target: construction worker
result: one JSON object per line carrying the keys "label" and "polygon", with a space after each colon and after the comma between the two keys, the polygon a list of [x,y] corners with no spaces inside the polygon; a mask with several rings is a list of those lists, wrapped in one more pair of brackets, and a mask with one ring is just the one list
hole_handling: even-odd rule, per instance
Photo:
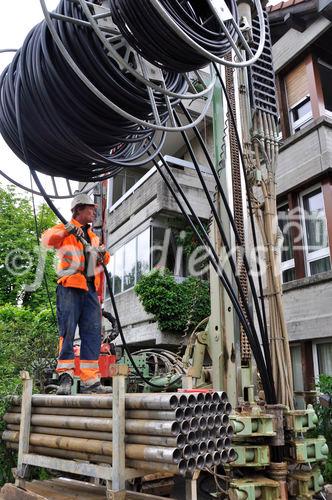
{"label": "construction worker", "polygon": [[[100,375],[98,361],[101,343],[101,309],[97,293],[103,274],[101,262],[108,264],[110,257],[104,246],[99,246],[99,238],[92,231],[90,225],[96,218],[96,206],[92,199],[86,194],[81,193],[74,197],[71,204],[72,218],[68,225],[59,224],[45,231],[42,236],[42,244],[48,248],[53,248],[57,249],[58,265],[58,284],[56,293],[57,299],[57,316],[60,336],[59,347],[59,354],[56,371],[60,375],[57,395],[69,395],[73,384],[74,364],[74,356],[73,345],[76,329],[78,325],[81,343],[80,352],[80,393],[97,393],[102,394],[111,392],[111,388],[103,386],[100,382]],[[85,247],[79,239],[81,236],[90,244]]]}

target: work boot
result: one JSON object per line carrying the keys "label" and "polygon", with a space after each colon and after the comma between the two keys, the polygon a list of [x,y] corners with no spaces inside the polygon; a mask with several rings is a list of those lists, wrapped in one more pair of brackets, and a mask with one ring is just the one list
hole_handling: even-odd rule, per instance
{"label": "work boot", "polygon": [[82,383],[80,385],[80,393],[85,394],[107,394],[112,393],[112,387],[102,385],[99,381],[91,385],[89,385]]}
{"label": "work boot", "polygon": [[71,395],[71,388],[73,384],[73,380],[71,376],[67,373],[63,373],[65,374],[60,375],[59,380],[60,384],[56,392],[56,395]]}

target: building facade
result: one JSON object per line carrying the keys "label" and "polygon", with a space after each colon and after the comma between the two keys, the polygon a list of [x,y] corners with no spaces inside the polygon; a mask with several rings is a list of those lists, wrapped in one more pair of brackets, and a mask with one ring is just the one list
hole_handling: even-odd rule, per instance
{"label": "building facade", "polygon": [[332,241],[332,93],[331,81],[332,73],[332,43],[331,2],[289,0],[270,7],[269,15],[273,44],[273,53],[278,92],[280,118],[281,144],[277,173],[278,207],[279,223],[284,235],[284,244],[282,254],[282,273],[285,309],[292,354],[294,379],[294,388],[301,400],[301,394],[314,388],[315,379],[322,373],[332,375],[332,273],[331,269]]}

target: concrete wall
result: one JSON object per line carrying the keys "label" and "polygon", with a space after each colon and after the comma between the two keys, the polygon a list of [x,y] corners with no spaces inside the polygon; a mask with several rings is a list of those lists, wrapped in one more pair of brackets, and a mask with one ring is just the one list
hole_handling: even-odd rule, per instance
{"label": "concrete wall", "polygon": [[275,71],[278,72],[293,60],[308,47],[331,26],[331,22],[327,19],[321,17],[307,27],[307,29],[302,33],[292,28],[273,45],[273,58]]}
{"label": "concrete wall", "polygon": [[[141,226],[154,215],[163,211],[180,215],[181,212],[159,173],[155,172],[136,190],[125,199],[113,210],[109,213],[107,227],[107,237],[108,245],[112,248],[118,244],[122,244],[126,239],[131,239],[134,230]],[[208,220],[210,213],[205,196],[200,186],[200,182],[195,171],[189,168],[181,169],[173,168],[173,172],[193,207],[197,215]],[[214,183],[211,175],[204,174],[209,188],[212,193],[214,187]]]}
{"label": "concrete wall", "polygon": [[284,291],[284,302],[286,319],[290,341],[293,341],[323,338],[332,336],[332,271],[324,273],[285,284],[283,287]]}
{"label": "concrete wall", "polygon": [[332,167],[332,119],[325,117],[317,120],[285,141],[280,151],[277,170],[277,194],[280,195],[300,186],[311,179],[313,179]]}

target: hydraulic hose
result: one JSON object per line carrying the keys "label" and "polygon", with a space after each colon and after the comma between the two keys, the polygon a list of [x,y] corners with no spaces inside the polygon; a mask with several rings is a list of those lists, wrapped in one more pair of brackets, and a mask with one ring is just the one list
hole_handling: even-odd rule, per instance
{"label": "hydraulic hose", "polygon": [[[179,73],[191,71],[207,66],[210,61],[207,57],[203,56],[184,41],[165,21],[153,4],[144,0],[110,0],[110,7],[113,19],[124,37],[132,47],[146,59],[158,67]],[[231,50],[230,42],[207,2],[167,0],[160,0],[159,3],[180,29],[203,49],[216,56],[222,57]],[[225,0],[236,23],[238,23],[238,14],[236,2],[232,0]],[[237,34],[232,22],[225,20],[225,25],[233,41],[237,41]]]}
{"label": "hydraulic hose", "polygon": [[[24,157],[18,135],[14,106],[15,89],[20,75],[22,99],[21,104],[21,122],[30,159],[30,165],[34,170],[57,177],[69,177],[74,180],[91,182],[105,179],[118,173],[123,166],[140,166],[146,163],[146,153],[153,142],[159,142],[161,148],[165,136],[150,128],[126,119],[105,105],[78,77],[60,51],[44,20],[30,31],[21,49],[17,51],[12,62],[3,72],[0,79],[1,100],[0,105],[0,131],[8,145],[23,162]],[[134,112],[137,117],[147,121],[153,118],[148,89],[125,70],[121,70],[117,63],[106,52],[103,45],[91,27],[82,27],[68,22],[53,19],[52,27],[64,45],[71,59],[77,62],[89,82],[118,107],[127,112]],[[164,71],[165,88],[180,94],[186,91],[188,84],[182,75]],[[65,0],[61,0],[56,13],[85,20],[82,10],[76,3]],[[162,93],[154,92],[154,101],[161,123],[166,123],[169,115],[168,103]],[[168,100],[173,107],[179,100],[171,96]]]}

